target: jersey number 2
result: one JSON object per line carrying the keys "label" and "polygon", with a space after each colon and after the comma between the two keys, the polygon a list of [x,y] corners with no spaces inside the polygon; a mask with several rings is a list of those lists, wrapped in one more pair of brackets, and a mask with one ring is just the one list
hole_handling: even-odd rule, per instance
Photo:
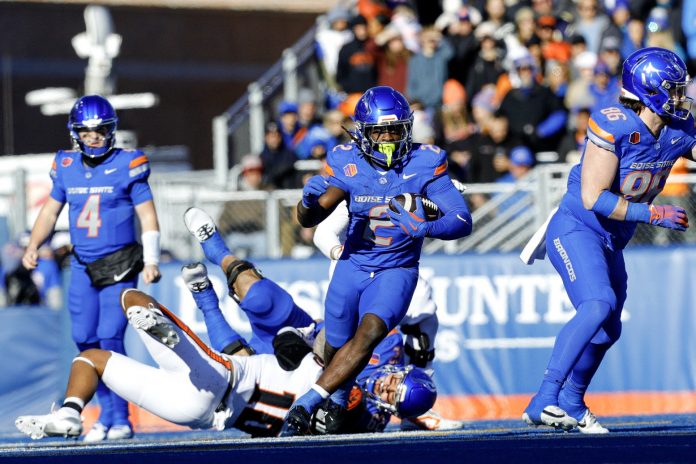
{"label": "jersey number 2", "polygon": [[392,237],[379,236],[377,232],[379,228],[394,227],[394,225],[389,218],[387,211],[389,205],[379,205],[372,208],[369,212],[369,225],[365,229],[363,235],[364,239],[372,241],[377,245],[388,246],[392,243]]}
{"label": "jersey number 2", "polygon": [[98,237],[98,230],[102,222],[99,214],[100,210],[100,195],[94,194],[88,197],[77,219],[77,228],[87,228],[87,237]]}

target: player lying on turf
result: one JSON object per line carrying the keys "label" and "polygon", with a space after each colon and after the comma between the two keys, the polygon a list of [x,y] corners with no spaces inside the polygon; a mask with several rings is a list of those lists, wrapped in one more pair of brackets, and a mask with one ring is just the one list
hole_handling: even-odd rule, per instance
{"label": "player lying on turf", "polygon": [[[278,347],[278,356],[267,354],[248,356],[254,351],[244,344],[231,355],[215,351],[205,344],[179,319],[151,297],[135,289],[128,289],[121,294],[121,305],[128,320],[159,367],[153,367],[114,352],[98,349],[85,350],[74,359],[62,407],[46,415],[18,417],[15,422],[18,429],[35,439],[53,436],[78,437],[82,431],[81,411],[94,394],[99,380],[125,399],[168,421],[193,428],[214,428],[218,430],[234,427],[257,436],[275,436],[280,429],[285,413],[296,396],[306,392],[322,371],[322,363],[299,333],[293,330],[282,331],[272,342]],[[417,381],[408,383],[414,372],[386,372],[371,379],[374,395],[394,410],[410,406],[412,395],[422,386]],[[419,413],[432,406],[433,399],[419,409]]]}

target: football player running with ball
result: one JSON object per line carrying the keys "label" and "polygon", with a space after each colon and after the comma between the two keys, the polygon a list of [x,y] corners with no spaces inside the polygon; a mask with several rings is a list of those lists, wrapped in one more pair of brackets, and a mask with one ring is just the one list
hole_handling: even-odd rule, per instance
{"label": "football player running with ball", "polygon": [[[357,129],[351,133],[353,143],[336,146],[327,157],[329,177],[315,176],[308,181],[297,209],[299,223],[305,227],[313,227],[321,222],[343,201],[347,202],[350,218],[346,241],[328,289],[325,307],[326,334],[325,355],[326,368],[311,390],[296,401],[288,413],[282,435],[306,434],[309,430],[311,414],[322,401],[331,396],[333,421],[340,422],[355,378],[368,362],[375,346],[401,321],[407,310],[418,279],[418,263],[424,238],[457,239],[468,235],[472,229],[471,216],[464,200],[447,175],[447,157],[444,151],[433,145],[412,144],[411,135],[413,117],[408,102],[400,93],[388,86],[370,88],[357,102],[354,119]],[[444,214],[435,221],[427,221],[421,199],[417,198],[415,212],[406,211],[401,204],[389,200],[402,193],[419,193],[433,201]]]}
{"label": "football player running with ball", "polygon": [[696,141],[693,117],[690,113],[691,100],[684,95],[689,80],[684,62],[674,53],[660,48],[646,48],[634,52],[624,61],[622,73],[622,91],[618,104],[594,112],[589,120],[586,146],[581,162],[570,171],[567,190],[558,210],[549,222],[545,240],[550,260],[561,277],[576,314],[558,334],[541,386],[525,410],[523,418],[529,425],[546,425],[567,430],[577,427],[581,433],[608,433],[587,407],[584,400],[585,393],[606,352],[619,338],[621,331],[621,313],[627,294],[627,275],[622,251],[632,236],[639,222],[681,231],[689,227],[685,210],[677,206],[652,204],[662,189],[673,165],[682,156],[694,160]]}

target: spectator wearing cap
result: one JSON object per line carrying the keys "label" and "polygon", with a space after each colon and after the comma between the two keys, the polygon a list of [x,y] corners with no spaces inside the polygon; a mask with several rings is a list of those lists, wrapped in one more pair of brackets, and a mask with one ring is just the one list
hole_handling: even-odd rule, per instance
{"label": "spectator wearing cap", "polygon": [[449,144],[447,151],[448,157],[448,173],[450,177],[464,183],[472,182],[470,171],[470,165],[472,158],[472,143],[470,139],[463,139]]}
{"label": "spectator wearing cap", "polygon": [[389,25],[375,37],[374,41],[368,42],[368,49],[374,56],[377,72],[377,85],[384,85],[389,86],[402,93],[406,93],[406,86],[408,69],[411,53],[405,46],[400,32],[396,27]]}
{"label": "spectator wearing cap", "polygon": [[[579,34],[573,34],[569,36],[568,41],[571,47],[571,55],[570,59],[572,63],[575,60],[577,56],[586,51],[588,51],[587,44],[583,36]],[[575,76],[573,74],[573,79]]]}
{"label": "spectator wearing cap", "polygon": [[590,107],[592,112],[614,105],[620,95],[621,88],[617,79],[611,76],[611,72],[607,64],[600,60],[595,64],[593,80],[589,87],[589,92],[591,96],[591,102],[587,102]]}
{"label": "spectator wearing cap", "polygon": [[[528,146],[519,145],[512,148],[509,152],[506,158],[507,163],[507,173],[500,177],[496,183],[516,183],[525,178],[533,168],[535,162],[535,158],[533,153]],[[520,207],[521,203],[531,201],[530,192],[519,190],[511,194],[507,193],[497,193],[493,198],[505,198],[498,206],[497,210],[499,215],[509,209],[516,208],[515,213],[511,214],[509,219],[513,219],[525,213],[530,207],[530,205]]]}
{"label": "spectator wearing cap", "polygon": [[600,10],[600,6],[598,0],[577,0],[576,15],[575,19],[569,26],[566,32],[570,34],[574,33],[578,33],[582,35],[586,42],[588,50],[594,52],[595,54],[599,53],[602,39],[608,36],[621,37],[621,33],[617,26],[613,24],[609,17]]}
{"label": "spectator wearing cap", "polygon": [[500,76],[504,71],[502,64],[501,54],[495,35],[495,26],[489,23],[482,23],[475,29],[475,36],[480,45],[480,49],[473,66],[469,73],[465,86],[467,95],[474,96],[478,94],[487,84],[495,84]]}
{"label": "spectator wearing cap", "polygon": [[589,87],[592,83],[594,76],[594,69],[598,61],[597,55],[589,51],[585,51],[576,56],[572,63],[572,67],[571,74],[576,76],[570,83],[567,90],[564,102],[566,108],[572,109],[587,106],[587,103],[591,98],[589,91]]}
{"label": "spectator wearing cap", "polygon": [[472,182],[494,182],[507,167],[500,165],[500,161],[511,146],[511,141],[509,137],[509,125],[506,116],[493,114],[496,108],[493,102],[494,90],[492,86],[488,86],[472,99],[472,112],[479,130],[467,139],[471,141],[472,153],[472,159],[470,165],[470,176]]}
{"label": "spectator wearing cap", "polygon": [[458,10],[454,19],[447,28],[448,39],[453,47],[453,55],[448,64],[448,73],[450,78],[453,78],[463,84],[467,82],[468,75],[477,57],[479,45],[474,33],[474,27],[480,20],[480,13],[470,6],[463,6]]}
{"label": "spectator wearing cap", "polygon": [[570,60],[571,54],[571,48],[570,44],[560,39],[561,34],[556,30],[557,22],[556,17],[549,15],[538,17],[536,21],[536,34],[540,41],[541,52],[545,61],[552,60],[561,63],[566,63]]}
{"label": "spectator wearing cap", "polygon": [[316,125],[321,125],[321,120],[317,114],[318,109],[317,102],[317,98],[314,92],[308,88],[303,88],[299,90],[298,101],[298,121],[301,127],[310,128]]}
{"label": "spectator wearing cap", "polygon": [[300,187],[298,174],[294,167],[297,158],[294,152],[288,149],[284,146],[282,133],[277,123],[273,122],[269,122],[266,126],[264,141],[264,148],[261,154],[261,160],[262,164],[265,168],[263,174],[263,183],[275,189],[290,189]]}
{"label": "spectator wearing cap", "polygon": [[655,7],[651,10],[646,22],[646,47],[659,47],[674,51],[677,54],[686,61],[686,55],[681,45],[675,39],[671,28],[669,15],[670,11],[667,7],[660,5]]}
{"label": "spectator wearing cap", "polygon": [[463,86],[456,79],[448,79],[445,83],[443,90],[443,103],[436,117],[435,124],[437,131],[440,136],[438,140],[438,145],[443,146],[448,152],[450,144],[467,138],[475,131],[467,110],[466,92]]}
{"label": "spectator wearing cap", "polygon": [[322,67],[327,81],[335,85],[335,79],[339,53],[342,47],[353,39],[353,35],[349,28],[350,13],[345,8],[337,7],[327,13],[326,17],[329,27],[320,27],[315,37],[317,45],[318,58],[323,65]]}
{"label": "spectator wearing cap", "polygon": [[621,49],[621,41],[617,38],[613,36],[603,38],[598,59],[607,66],[609,73],[612,77],[618,77],[621,71],[622,61],[620,49]]}
{"label": "spectator wearing cap", "polygon": [[348,94],[359,93],[361,94],[368,89],[376,85],[376,68],[373,54],[370,53],[367,48],[367,43],[369,39],[365,17],[358,15],[351,20],[351,27],[354,35],[354,39],[342,47],[339,53],[336,78],[337,78],[337,83],[342,90]]}
{"label": "spectator wearing cap", "polygon": [[506,116],[509,122],[509,130],[511,138],[517,142],[526,145],[536,152],[541,151],[555,151],[565,128],[567,115],[562,105],[548,87],[537,82],[535,65],[530,56],[523,56],[512,62],[517,79],[510,78],[513,88],[506,94],[501,103],[499,110],[500,114]]}
{"label": "spectator wearing cap", "polygon": [[[265,217],[261,212],[265,210],[265,200],[249,200],[226,201],[216,222],[218,230],[230,247],[234,255],[245,258],[251,254],[256,258],[267,256],[265,236]],[[241,173],[238,185],[240,191],[251,191],[266,190],[267,186],[263,182],[263,163],[259,155],[253,154],[247,154],[240,159]]]}
{"label": "spectator wearing cap", "polygon": [[407,98],[420,101],[431,115],[439,108],[442,102],[442,92],[443,86],[448,77],[448,63],[453,54],[453,50],[448,40],[442,36],[441,32],[432,27],[423,29],[420,36],[421,46],[421,51],[413,56],[409,64],[407,82]]}
{"label": "spectator wearing cap", "polygon": [[294,151],[296,146],[299,144],[306,133],[306,128],[302,127],[299,122],[298,106],[295,102],[283,101],[278,105],[279,122],[278,126],[283,137],[284,146],[289,150]]}

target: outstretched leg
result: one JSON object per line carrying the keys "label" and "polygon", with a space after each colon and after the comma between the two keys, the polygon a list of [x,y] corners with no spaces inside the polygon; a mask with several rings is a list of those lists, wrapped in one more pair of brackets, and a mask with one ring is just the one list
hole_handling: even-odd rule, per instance
{"label": "outstretched leg", "polygon": [[62,407],[46,415],[30,416],[21,416],[16,419],[15,424],[18,429],[33,439],[38,439],[53,436],[78,437],[82,431],[81,413],[84,407],[91,399],[96,391],[99,380],[111,355],[109,351],[97,349],[91,349],[81,353],[73,361],[65,396]]}

